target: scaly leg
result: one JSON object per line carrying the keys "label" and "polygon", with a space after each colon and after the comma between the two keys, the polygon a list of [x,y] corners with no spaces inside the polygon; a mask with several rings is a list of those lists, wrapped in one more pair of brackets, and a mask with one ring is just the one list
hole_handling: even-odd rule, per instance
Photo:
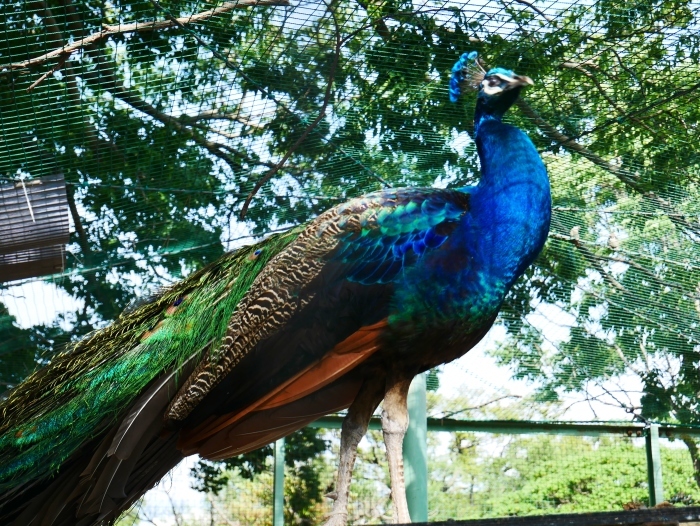
{"label": "scaly leg", "polygon": [[341,434],[340,456],[337,479],[335,500],[332,511],[323,526],[346,526],[348,513],[347,509],[349,492],[353,467],[356,459],[358,445],[365,434],[372,414],[377,407],[382,398],[384,385],[384,381],[365,381],[360,390],[357,397],[350,407],[342,425]]}
{"label": "scaly leg", "polygon": [[387,389],[383,403],[382,420],[382,426],[390,473],[392,499],[394,506],[394,523],[411,523],[406,497],[404,474],[403,457],[402,453],[404,436],[408,427],[409,419],[407,407],[407,396],[411,379],[402,379],[387,383]]}

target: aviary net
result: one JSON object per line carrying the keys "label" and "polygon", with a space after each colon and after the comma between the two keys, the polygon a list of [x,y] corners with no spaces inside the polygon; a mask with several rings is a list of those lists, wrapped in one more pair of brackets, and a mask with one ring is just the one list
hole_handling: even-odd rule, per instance
{"label": "aviary net", "polygon": [[[64,177],[71,230],[61,269],[50,275],[7,282],[0,287],[0,383],[9,389],[67,343],[116,318],[124,307],[245,243],[304,222],[345,199],[384,187],[465,185],[478,180],[478,160],[471,136],[474,93],[453,105],[446,94],[451,66],[463,52],[477,50],[485,67],[504,66],[535,80],[507,118],[528,132],[547,165],[553,188],[553,225],[545,250],[509,296],[497,324],[500,335],[487,354],[516,378],[531,381],[534,403],[549,408],[569,393],[623,409],[640,419],[700,425],[700,324],[700,126],[700,3],[679,0],[597,1],[482,0],[467,2],[370,0],[344,1],[239,0],[235,2],[46,0],[3,2],[0,54],[0,183],[15,192],[47,177]],[[697,467],[700,463],[695,438],[685,443]]]}

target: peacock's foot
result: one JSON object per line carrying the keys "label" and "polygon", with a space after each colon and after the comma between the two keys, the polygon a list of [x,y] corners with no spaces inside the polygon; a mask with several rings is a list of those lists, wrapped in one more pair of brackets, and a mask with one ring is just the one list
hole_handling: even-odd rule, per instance
{"label": "peacock's foot", "polygon": [[322,526],[346,526],[347,522],[347,518],[348,516],[347,512],[331,512]]}

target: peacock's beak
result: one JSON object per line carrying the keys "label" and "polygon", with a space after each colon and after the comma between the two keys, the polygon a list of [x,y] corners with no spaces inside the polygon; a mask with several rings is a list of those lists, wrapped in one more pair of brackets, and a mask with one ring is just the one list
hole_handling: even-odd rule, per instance
{"label": "peacock's beak", "polygon": [[534,85],[533,80],[527,76],[515,75],[511,80],[511,88],[521,86],[530,86]]}

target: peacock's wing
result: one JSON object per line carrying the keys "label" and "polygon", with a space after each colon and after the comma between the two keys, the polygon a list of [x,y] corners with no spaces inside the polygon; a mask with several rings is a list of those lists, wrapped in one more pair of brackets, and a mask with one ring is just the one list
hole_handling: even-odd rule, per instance
{"label": "peacock's wing", "polygon": [[[232,318],[222,345],[203,360],[173,400],[166,417],[181,421],[187,419],[187,428],[181,432],[180,446],[188,453],[198,452],[211,458],[222,458],[249,449],[256,434],[261,446],[272,438],[251,425],[241,427],[243,418],[250,424],[252,413],[275,408],[291,429],[330,411],[346,407],[353,393],[328,395],[291,413],[291,404],[326,386],[355,367],[380,347],[379,339],[385,326],[393,283],[404,269],[412,265],[427,252],[438,249],[449,236],[469,207],[469,192],[434,189],[401,189],[374,193],[345,203],[319,216],[288,247],[273,258],[241,301]],[[231,426],[238,426],[238,441],[234,440]],[[196,414],[187,418],[196,406]],[[277,435],[285,434],[280,426]]]}

